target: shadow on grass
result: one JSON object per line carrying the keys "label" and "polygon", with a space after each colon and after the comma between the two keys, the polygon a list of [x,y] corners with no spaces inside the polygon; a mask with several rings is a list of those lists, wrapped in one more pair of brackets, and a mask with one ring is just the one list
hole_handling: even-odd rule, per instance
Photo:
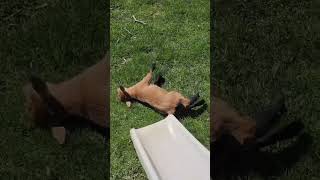
{"label": "shadow on grass", "polygon": [[180,121],[187,117],[196,118],[202,114],[202,113],[206,111],[208,106],[206,102],[204,100],[200,100],[197,104],[197,106],[196,107],[191,109],[187,109],[181,106],[177,107],[176,113],[174,114]]}
{"label": "shadow on grass", "polygon": [[110,140],[110,131],[109,127],[103,127],[96,124],[91,120],[88,119],[81,116],[72,114],[73,115],[69,115],[70,117],[70,119],[76,119],[76,121],[69,120],[64,122],[63,125],[68,131],[68,132],[72,133],[76,131],[80,131],[85,129],[89,129],[93,131],[102,136],[107,141],[109,138]]}
{"label": "shadow on grass", "polygon": [[[254,173],[259,175],[265,179],[267,179],[273,176],[279,176],[283,174],[286,170],[292,168],[295,163],[299,161],[301,157],[309,151],[313,141],[310,135],[306,133],[303,133],[292,143],[288,146],[279,152],[273,152],[258,150],[241,152],[237,150],[237,146],[229,136],[227,141],[234,146],[227,146],[230,148],[222,152],[220,148],[219,153],[215,153],[212,157],[213,162],[212,173],[214,179],[237,179],[241,178],[247,179],[250,174]],[[230,150],[234,152],[230,153],[225,152],[230,151]]]}
{"label": "shadow on grass", "polygon": [[[177,119],[181,121],[182,120],[187,117],[190,117],[195,118],[199,116],[206,111],[206,110],[208,106],[204,100],[202,100],[198,102],[196,108],[191,109],[187,109],[182,105],[177,107],[174,115]],[[134,99],[133,102],[136,102],[141,104],[148,108],[149,108],[156,112],[160,114],[164,117],[166,117],[168,114],[162,112],[154,108],[154,107],[147,103],[140,101],[136,99]]]}

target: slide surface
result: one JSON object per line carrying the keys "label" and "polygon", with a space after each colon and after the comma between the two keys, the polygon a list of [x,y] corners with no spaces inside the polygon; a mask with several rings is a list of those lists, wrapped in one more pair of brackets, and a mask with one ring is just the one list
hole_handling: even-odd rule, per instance
{"label": "slide surface", "polygon": [[130,132],[131,138],[140,161],[147,175],[150,180],[204,180],[210,180],[210,153],[173,115],[169,115],[164,119],[155,123],[139,129],[131,129]]}

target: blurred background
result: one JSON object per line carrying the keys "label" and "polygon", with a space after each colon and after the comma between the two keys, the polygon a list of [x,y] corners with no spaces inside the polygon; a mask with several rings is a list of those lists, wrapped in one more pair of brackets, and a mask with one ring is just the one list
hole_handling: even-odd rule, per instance
{"label": "blurred background", "polygon": [[108,2],[100,0],[29,0],[25,1],[13,0],[2,0],[0,4],[0,102],[0,178],[5,179],[104,179],[109,178],[108,154],[106,145],[102,136],[90,131],[83,131],[72,134],[68,143],[62,146],[58,144],[48,131],[37,128],[31,130],[27,125],[27,118],[24,108],[24,98],[22,94],[22,86],[27,82],[29,74],[33,73],[50,82],[58,82],[70,78],[101,59],[107,51],[108,45]]}
{"label": "blurred background", "polygon": [[[266,175],[262,175],[257,172],[252,172],[241,178],[250,179],[286,179],[290,180],[313,179],[319,179],[320,175],[320,150],[320,98],[319,29],[319,5],[312,1],[292,1],[284,0],[268,1],[224,0],[215,2],[212,14],[211,38],[212,50],[211,72],[212,80],[225,100],[244,113],[253,114],[272,102],[277,94],[282,92],[285,98],[288,111],[280,121],[287,122],[299,120],[306,126],[305,133],[312,137],[312,144],[306,141],[299,146],[287,153],[283,153],[277,162],[272,165],[276,171],[272,170]],[[268,148],[275,152],[283,152],[290,142],[283,142]]]}

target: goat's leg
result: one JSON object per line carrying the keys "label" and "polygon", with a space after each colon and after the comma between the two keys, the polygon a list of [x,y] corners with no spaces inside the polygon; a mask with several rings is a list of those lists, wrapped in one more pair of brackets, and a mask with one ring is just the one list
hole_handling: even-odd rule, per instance
{"label": "goat's leg", "polygon": [[299,121],[294,121],[287,125],[287,126],[275,128],[270,130],[266,135],[262,137],[257,140],[258,146],[258,147],[262,147],[270,145],[276,143],[276,142],[292,138],[295,136],[299,135],[302,131],[304,127],[303,123]]}
{"label": "goat's leg", "polygon": [[150,70],[147,74],[139,83],[140,84],[149,85],[152,79],[153,73],[153,72],[155,69],[155,64],[154,62],[151,66]]}
{"label": "goat's leg", "polygon": [[156,85],[160,87],[162,87],[165,82],[165,78],[161,75],[160,74],[157,78],[157,80],[153,83]]}
{"label": "goat's leg", "polygon": [[276,120],[286,111],[286,108],[284,103],[284,99],[281,95],[281,97],[278,97],[278,98],[274,104],[268,107],[263,111],[255,114],[254,117],[254,118],[256,121],[257,125],[256,136],[259,137],[263,136],[273,125]]}
{"label": "goat's leg", "polygon": [[189,109],[190,109],[196,106],[196,104],[199,104],[197,103],[199,98],[200,98],[199,93],[197,93],[197,94],[189,98],[190,100],[190,102],[188,106],[186,107]]}
{"label": "goat's leg", "polygon": [[140,84],[149,85],[152,79],[152,76],[153,72],[151,71],[149,72],[148,72],[146,76],[138,83]]}

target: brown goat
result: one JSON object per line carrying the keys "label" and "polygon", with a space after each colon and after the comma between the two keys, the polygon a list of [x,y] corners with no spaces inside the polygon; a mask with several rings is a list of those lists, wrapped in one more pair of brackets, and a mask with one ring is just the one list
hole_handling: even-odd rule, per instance
{"label": "brown goat", "polygon": [[[270,145],[299,136],[303,134],[304,124],[300,121],[293,121],[286,123],[281,123],[276,121],[286,110],[284,102],[284,98],[282,95],[275,99],[275,103],[267,107],[262,111],[255,113],[252,117],[243,114],[239,112],[222,100],[214,96],[213,97],[211,103],[211,144],[210,142],[212,152],[211,161],[215,162],[211,168],[213,179],[234,179],[232,178],[248,174],[253,170],[258,172],[263,172],[270,167],[274,166],[275,163],[279,163],[279,152],[266,152],[263,148]],[[287,157],[282,160],[286,165]],[[302,145],[300,144],[294,144],[297,147]],[[303,142],[307,139],[303,138]],[[281,154],[285,152],[284,150]]]}
{"label": "brown goat", "polygon": [[161,113],[166,114],[172,114],[176,113],[177,107],[181,106],[186,109],[192,108],[199,97],[198,95],[191,98],[187,98],[178,92],[174,91],[168,91],[162,88],[156,83],[152,84],[151,82],[153,73],[155,67],[153,66],[149,72],[141,81],[134,85],[128,88],[125,88],[121,86],[117,89],[118,96],[119,100],[126,103],[129,108],[133,100],[137,100],[141,102],[146,103]]}
{"label": "brown goat", "polygon": [[211,133],[211,141],[215,141],[220,138],[224,134],[229,134],[233,136],[240,144],[245,144],[251,142],[255,139],[256,129],[256,123],[251,117],[242,114],[237,111],[232,107],[222,100],[214,96],[211,102],[211,115],[212,123],[210,123]]}
{"label": "brown goat", "polygon": [[[109,121],[107,112],[109,108],[108,97],[109,90],[107,86],[109,76],[108,72],[107,55],[105,58],[96,64],[90,67],[81,73],[70,79],[59,83],[45,83],[35,77],[31,82],[24,86],[23,90],[26,98],[26,108],[28,113],[34,121],[33,124],[43,127],[48,127],[52,129],[53,136],[61,143],[64,143],[64,139],[66,134],[63,123],[73,123],[77,124],[77,122],[86,118],[94,124],[104,128],[109,127]],[[66,113],[68,118],[58,121],[69,121],[67,122],[62,122],[52,127],[52,118],[50,119],[52,108],[54,113],[58,113],[57,118],[66,117]],[[57,111],[60,107],[61,111]],[[75,118],[80,117],[82,118]]]}
{"label": "brown goat", "polygon": [[240,145],[253,144],[259,143],[261,145],[269,142],[271,143],[277,141],[277,139],[287,137],[286,135],[281,135],[283,137],[279,137],[280,133],[284,132],[284,129],[290,129],[290,128],[294,129],[295,127],[300,128],[300,123],[291,123],[291,125],[287,126],[282,129],[281,128],[273,127],[276,119],[278,119],[286,110],[283,95],[277,97],[274,104],[269,106],[265,110],[255,114],[254,116],[245,115],[236,110],[225,102],[219,98],[213,96],[211,103],[211,142],[215,143],[214,142],[218,140],[224,135],[229,135],[236,139]]}

